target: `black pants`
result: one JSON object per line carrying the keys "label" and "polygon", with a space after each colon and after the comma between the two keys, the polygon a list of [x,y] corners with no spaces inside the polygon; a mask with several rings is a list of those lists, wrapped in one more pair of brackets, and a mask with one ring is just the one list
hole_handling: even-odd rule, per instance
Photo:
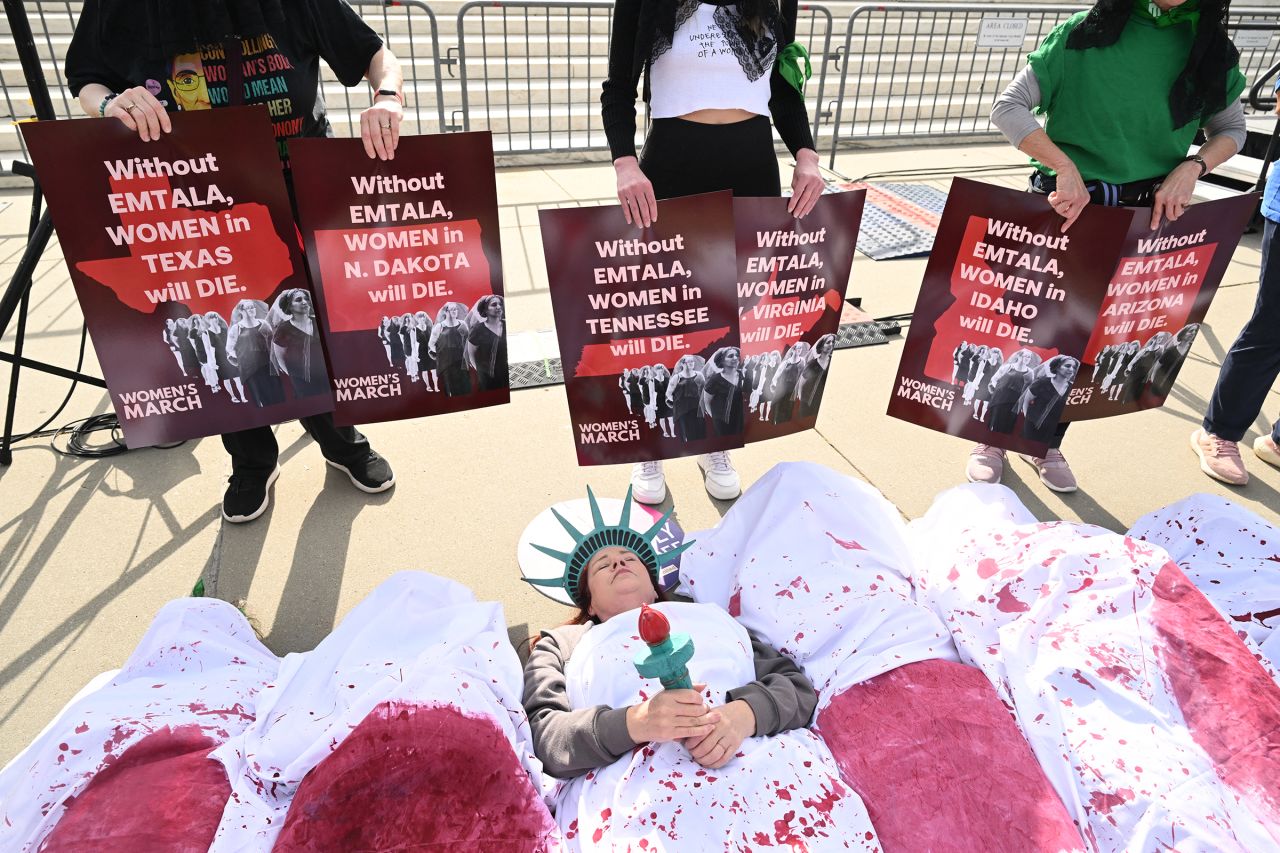
{"label": "black pants", "polygon": [[[1262,243],[1262,259],[1258,294],[1253,313],[1224,359],[1203,423],[1204,430],[1230,441],[1240,441],[1260,412],[1266,397],[1280,372],[1280,258],[1277,254],[1276,240],[1280,237],[1280,226],[1267,218]],[[1271,431],[1272,439],[1280,443],[1280,420],[1276,420]]]}
{"label": "black pants", "polygon": [[[233,475],[266,478],[276,466],[279,453],[278,444],[271,426],[264,426],[222,435],[222,443],[232,458]],[[355,427],[335,425],[331,412],[298,419],[306,431],[319,446],[324,458],[341,465],[347,465],[364,460],[371,450],[367,440]]]}
{"label": "black pants", "polygon": [[662,199],[730,189],[737,196],[780,196],[781,189],[777,158],[774,151],[772,128],[768,117],[758,116],[730,124],[704,124],[677,118],[654,119],[639,160],[642,170],[652,183],[657,198]]}
{"label": "black pants", "polygon": [[[277,464],[279,448],[271,426],[264,426],[221,435],[223,446],[231,456],[233,475],[266,479]],[[364,460],[370,451],[368,440],[354,427],[337,427],[331,412],[298,419],[305,430],[319,446],[325,459],[344,465]],[[291,172],[285,169],[284,176],[294,220],[299,219]]]}

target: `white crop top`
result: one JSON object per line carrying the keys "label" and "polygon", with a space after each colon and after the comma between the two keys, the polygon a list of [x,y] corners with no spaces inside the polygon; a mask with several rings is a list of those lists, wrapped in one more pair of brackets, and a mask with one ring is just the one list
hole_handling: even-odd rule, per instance
{"label": "white crop top", "polygon": [[[714,17],[717,6],[701,2],[694,14],[677,29],[672,40],[672,47],[652,62],[650,69],[650,109],[652,118],[672,118],[702,109],[742,109],[760,115],[769,116],[770,74],[766,73],[754,81],[749,80]],[[771,56],[766,66],[772,68],[773,60]]]}

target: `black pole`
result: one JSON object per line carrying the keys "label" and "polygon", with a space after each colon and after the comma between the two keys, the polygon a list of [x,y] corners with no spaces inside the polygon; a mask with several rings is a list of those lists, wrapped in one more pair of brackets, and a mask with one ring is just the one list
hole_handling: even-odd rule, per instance
{"label": "black pole", "polygon": [[12,36],[15,43],[25,78],[28,91],[35,110],[35,117],[39,120],[54,120],[56,116],[52,101],[41,67],[40,59],[36,46],[35,41],[22,0],[2,0]]}

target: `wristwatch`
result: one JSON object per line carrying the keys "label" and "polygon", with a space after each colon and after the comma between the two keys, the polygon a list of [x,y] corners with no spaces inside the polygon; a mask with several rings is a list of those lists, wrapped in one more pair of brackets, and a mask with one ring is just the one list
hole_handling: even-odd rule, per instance
{"label": "wristwatch", "polygon": [[1199,178],[1203,178],[1209,171],[1209,167],[1203,157],[1197,154],[1185,157],[1181,162],[1194,162],[1198,164],[1200,168],[1200,173]]}

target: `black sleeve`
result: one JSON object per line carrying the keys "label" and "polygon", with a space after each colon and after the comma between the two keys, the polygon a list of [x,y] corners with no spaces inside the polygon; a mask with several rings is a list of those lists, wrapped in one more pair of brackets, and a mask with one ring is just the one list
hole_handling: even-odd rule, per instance
{"label": "black sleeve", "polygon": [[602,121],[613,160],[628,156],[635,156],[636,110],[640,72],[634,63],[641,0],[617,0],[612,19],[612,30],[608,59],[608,75],[603,84],[600,98]]}
{"label": "black sleeve", "polygon": [[302,5],[307,11],[317,52],[345,86],[354,86],[363,79],[373,57],[383,45],[382,39],[352,8],[346,0],[303,0]]}
{"label": "black sleeve", "polygon": [[[782,77],[776,61],[770,79],[771,95],[769,105],[774,125],[793,157],[800,149],[808,148],[816,150],[802,93],[797,90]],[[782,0],[781,7],[783,38],[776,47],[779,53],[795,39],[797,12],[797,0]]]}
{"label": "black sleeve", "polygon": [[129,88],[129,82],[110,69],[103,56],[102,20],[99,0],[85,0],[81,13],[66,53],[64,70],[68,88],[73,96],[77,96],[84,86],[94,83],[105,85],[115,93]]}
{"label": "black sleeve", "polygon": [[753,682],[728,692],[727,701],[742,699],[751,707],[756,719],[756,736],[769,736],[793,729],[808,727],[817,704],[817,693],[811,683],[793,661],[750,633],[757,679]]}

